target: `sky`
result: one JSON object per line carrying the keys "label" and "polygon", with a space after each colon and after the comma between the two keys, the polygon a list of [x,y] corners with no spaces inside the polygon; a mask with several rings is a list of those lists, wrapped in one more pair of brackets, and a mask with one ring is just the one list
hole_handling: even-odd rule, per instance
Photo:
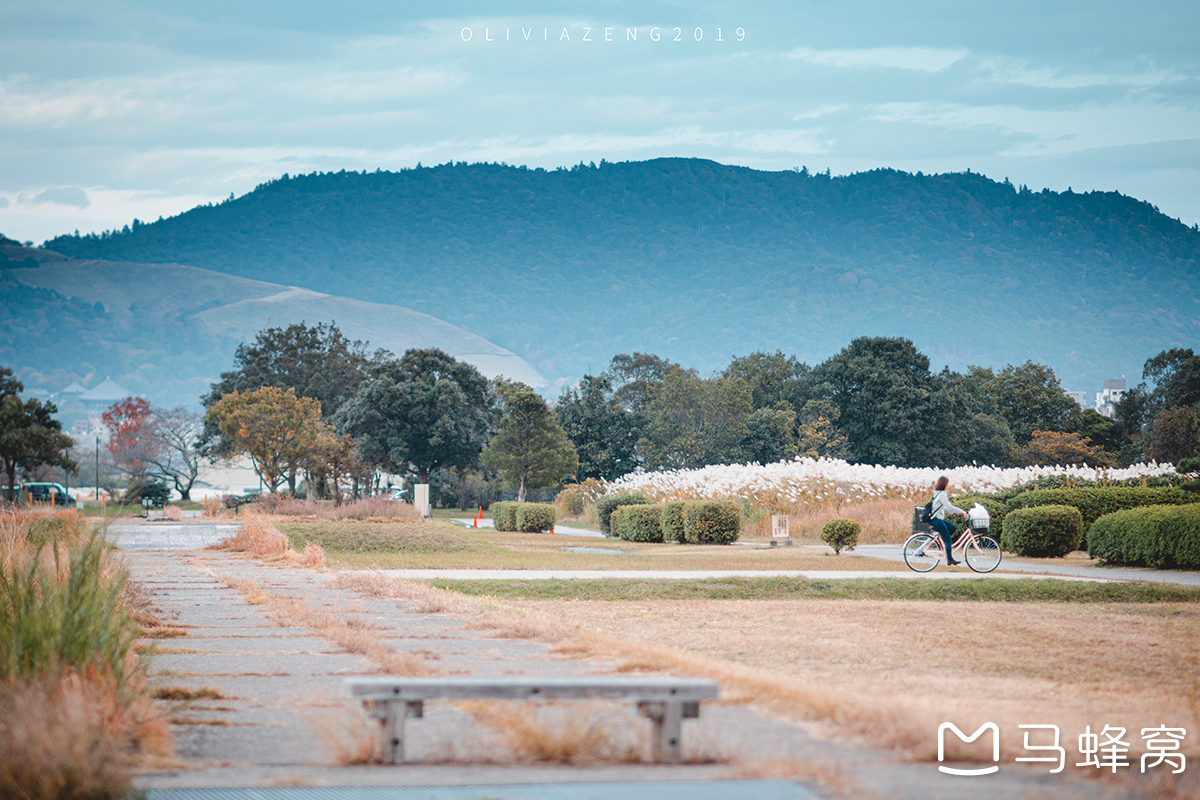
{"label": "sky", "polygon": [[773,171],[798,167],[843,174],[880,167],[929,172],[972,170],[1036,189],[1118,190],[1150,202],[1189,225],[1200,222],[1200,5],[1195,0],[983,3],[927,0],[740,2],[384,2],[108,0],[0,0],[0,234],[37,243],[61,233],[103,231],[247,192],[282,173],[390,169],[458,160],[548,167],[671,156],[698,157]]}

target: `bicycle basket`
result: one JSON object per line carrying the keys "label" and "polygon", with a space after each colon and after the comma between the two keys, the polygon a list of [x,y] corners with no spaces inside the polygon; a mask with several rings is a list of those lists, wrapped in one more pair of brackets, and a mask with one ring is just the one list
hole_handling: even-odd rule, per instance
{"label": "bicycle basket", "polygon": [[984,532],[990,529],[990,516],[986,509],[981,504],[975,504],[967,513],[968,523],[973,531],[978,532]]}

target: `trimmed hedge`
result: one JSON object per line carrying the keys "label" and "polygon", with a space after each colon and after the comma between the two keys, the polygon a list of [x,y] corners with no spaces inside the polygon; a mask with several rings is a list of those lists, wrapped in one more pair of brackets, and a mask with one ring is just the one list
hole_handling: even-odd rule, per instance
{"label": "trimmed hedge", "polygon": [[494,529],[497,531],[516,531],[516,514],[518,503],[509,501],[491,503],[490,509],[492,516]]}
{"label": "trimmed hedge", "polygon": [[1158,568],[1200,569],[1200,505],[1158,505],[1120,511],[1101,517],[1088,530],[1088,555],[1112,564]]}
{"label": "trimmed hedge", "polygon": [[1100,517],[1122,510],[1153,505],[1183,505],[1200,501],[1200,495],[1183,491],[1176,487],[1085,487],[1026,491],[1008,500],[1008,512],[1015,509],[1051,505],[1067,505],[1076,507],[1081,512],[1085,529],[1090,527]]}
{"label": "trimmed hedge", "polygon": [[614,534],[623,540],[637,542],[662,542],[664,538],[661,522],[663,511],[662,506],[645,504],[621,506],[615,509],[611,517],[611,527]]}
{"label": "trimmed hedge", "polygon": [[556,510],[552,505],[540,503],[516,503],[515,530],[522,532],[540,532],[553,530],[556,520]]}
{"label": "trimmed hedge", "polygon": [[684,516],[688,501],[676,500],[662,505],[661,526],[664,541],[673,541],[681,544],[686,542],[685,522]]}
{"label": "trimmed hedge", "polygon": [[825,523],[821,531],[821,539],[831,546],[835,550],[835,555],[839,555],[842,549],[853,550],[857,545],[861,527],[859,523],[851,519],[837,518]]}
{"label": "trimmed hedge", "polygon": [[730,501],[695,501],[687,504],[684,514],[685,538],[688,543],[709,544],[730,544],[738,539],[742,521],[740,508],[737,503]]}
{"label": "trimmed hedge", "polygon": [[1011,511],[1005,518],[1002,535],[1002,548],[1022,556],[1039,557],[1061,557],[1079,548],[1083,535],[1083,518],[1079,508],[1067,505],[1044,505],[1031,508],[1022,508]]}
{"label": "trimmed hedge", "polygon": [[607,536],[613,536],[611,528],[611,515],[616,508],[626,505],[642,505],[649,504],[649,499],[641,493],[624,493],[611,495],[600,498],[596,503],[597,516],[601,532]]}
{"label": "trimmed hedge", "polygon": [[987,510],[990,519],[991,529],[998,532],[1002,531],[1004,519],[1009,509],[1006,503],[993,496],[968,493],[951,499],[955,505],[968,510],[977,502]]}

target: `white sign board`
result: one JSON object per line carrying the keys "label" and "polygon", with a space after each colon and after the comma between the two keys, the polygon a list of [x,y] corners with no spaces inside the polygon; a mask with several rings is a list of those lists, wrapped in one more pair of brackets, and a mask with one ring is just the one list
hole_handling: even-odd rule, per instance
{"label": "white sign board", "polygon": [[789,539],[789,517],[786,515],[772,515],[772,538],[777,539]]}
{"label": "white sign board", "polygon": [[417,484],[414,488],[414,508],[424,517],[428,517],[431,515],[429,495],[429,484]]}

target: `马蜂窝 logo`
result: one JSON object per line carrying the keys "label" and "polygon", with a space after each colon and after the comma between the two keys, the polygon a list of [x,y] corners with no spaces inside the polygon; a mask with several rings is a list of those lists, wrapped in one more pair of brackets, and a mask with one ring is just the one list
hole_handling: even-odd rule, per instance
{"label": "\u9a6c\u8702\u7a9d logo", "polygon": [[[944,761],[945,746],[945,733],[947,729],[952,730],[961,741],[970,743],[978,739],[987,731],[991,731],[993,738],[993,761],[1000,762],[1000,732],[998,726],[991,722],[984,723],[973,734],[968,737],[955,725],[949,722],[944,722],[938,728],[938,762]],[[1000,769],[997,765],[972,769],[954,768],[939,764],[938,771],[949,774],[963,776],[979,776],[994,773]]]}

